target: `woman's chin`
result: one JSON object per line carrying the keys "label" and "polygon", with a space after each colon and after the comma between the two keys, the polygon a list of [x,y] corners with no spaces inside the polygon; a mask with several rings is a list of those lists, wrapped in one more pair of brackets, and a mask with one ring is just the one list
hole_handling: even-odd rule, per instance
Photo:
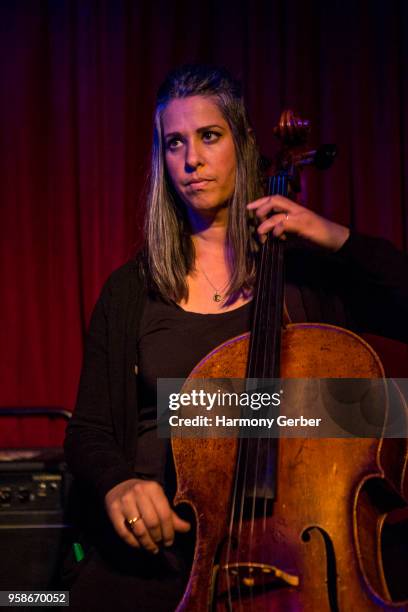
{"label": "woman's chin", "polygon": [[203,196],[198,195],[187,202],[185,202],[187,209],[200,214],[212,213],[215,214],[220,211],[228,207],[229,201],[222,200],[221,203],[219,200],[213,199],[206,197],[203,193]]}

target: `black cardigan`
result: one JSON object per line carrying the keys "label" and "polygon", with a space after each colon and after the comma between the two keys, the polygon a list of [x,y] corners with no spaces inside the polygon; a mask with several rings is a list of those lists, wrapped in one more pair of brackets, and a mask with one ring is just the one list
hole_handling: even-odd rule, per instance
{"label": "black cardigan", "polygon": [[[136,476],[132,466],[136,451],[138,414],[137,405],[137,349],[138,327],[145,302],[146,283],[140,258],[136,258],[115,271],[106,282],[92,314],[85,350],[76,408],[67,429],[65,451],[68,466],[73,473],[89,490],[103,499],[106,493],[118,483]],[[387,241],[357,234],[353,234],[335,255],[320,252],[292,250],[287,252],[286,297],[287,305],[292,321],[297,322],[304,320],[342,325],[360,332],[368,331],[402,340],[408,341],[408,267],[407,256],[396,249]]]}

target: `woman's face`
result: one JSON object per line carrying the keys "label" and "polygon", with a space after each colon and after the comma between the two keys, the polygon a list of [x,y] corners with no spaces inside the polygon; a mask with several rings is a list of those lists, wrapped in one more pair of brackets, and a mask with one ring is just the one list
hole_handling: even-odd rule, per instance
{"label": "woman's face", "polygon": [[165,158],[168,171],[176,191],[191,212],[214,212],[218,209],[227,205],[234,192],[236,169],[236,158],[235,147],[231,131],[221,112],[211,97],[193,96],[170,101],[162,115],[162,129],[165,146]]}

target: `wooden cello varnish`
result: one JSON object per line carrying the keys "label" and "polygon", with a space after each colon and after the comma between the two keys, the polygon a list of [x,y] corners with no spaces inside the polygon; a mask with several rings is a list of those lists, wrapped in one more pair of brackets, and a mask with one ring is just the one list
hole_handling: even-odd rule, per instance
{"label": "wooden cello varnish", "polygon": [[[407,504],[408,491],[404,489],[404,474],[407,468],[407,441],[366,438],[336,438],[328,439],[282,438],[277,441],[274,452],[275,480],[272,497],[264,500],[263,510],[259,511],[259,500],[254,499],[252,511],[248,513],[251,501],[243,491],[236,491],[236,475],[256,461],[257,441],[245,442],[233,438],[217,439],[174,439],[172,445],[178,485],[175,504],[186,502],[194,509],[197,527],[197,538],[191,575],[178,611],[205,612],[212,610],[295,612],[372,612],[380,610],[408,610],[407,602],[393,602],[385,578],[380,545],[382,525],[389,511]],[[253,332],[230,340],[214,350],[197,365],[189,378],[262,378],[303,379],[337,378],[380,379],[384,377],[383,367],[374,350],[359,336],[339,327],[316,323],[288,324],[282,327],[283,281],[280,244],[271,242],[260,267],[272,261],[272,288],[263,286],[263,295],[257,293]],[[271,342],[263,345],[264,325],[267,314],[272,334]],[[272,357],[264,354],[269,343],[276,348]],[[385,419],[387,393],[385,384],[379,383],[383,390]],[[282,115],[281,124],[288,123],[291,117]],[[309,416],[313,418],[313,408],[309,403]]]}

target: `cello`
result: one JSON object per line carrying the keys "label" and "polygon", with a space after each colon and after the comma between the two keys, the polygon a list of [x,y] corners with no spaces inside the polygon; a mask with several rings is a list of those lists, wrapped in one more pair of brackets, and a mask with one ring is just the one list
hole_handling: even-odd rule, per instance
{"label": "cello", "polygon": [[[408,484],[405,480],[408,458],[407,439],[352,438],[281,438],[264,439],[230,438],[196,439],[172,438],[172,447],[178,487],[173,504],[187,503],[194,511],[196,522],[196,541],[190,579],[176,612],[238,611],[371,612],[380,610],[408,610],[408,599],[399,602],[390,590],[381,549],[382,533],[388,514],[397,508],[405,508],[408,502]],[[269,234],[260,251],[253,309],[253,324],[250,332],[225,342],[200,361],[190,375],[187,385],[197,379],[362,379],[384,379],[384,371],[380,360],[372,348],[354,332],[332,325],[317,323],[291,323],[284,315],[284,245]],[[301,151],[310,125],[285,110],[275,131],[283,142],[279,171],[269,181],[268,193],[289,196],[290,185],[296,190],[299,167],[313,163],[327,168],[335,153],[333,147],[310,152]],[[381,381],[381,396],[385,404],[382,413],[386,420],[387,388]]]}

